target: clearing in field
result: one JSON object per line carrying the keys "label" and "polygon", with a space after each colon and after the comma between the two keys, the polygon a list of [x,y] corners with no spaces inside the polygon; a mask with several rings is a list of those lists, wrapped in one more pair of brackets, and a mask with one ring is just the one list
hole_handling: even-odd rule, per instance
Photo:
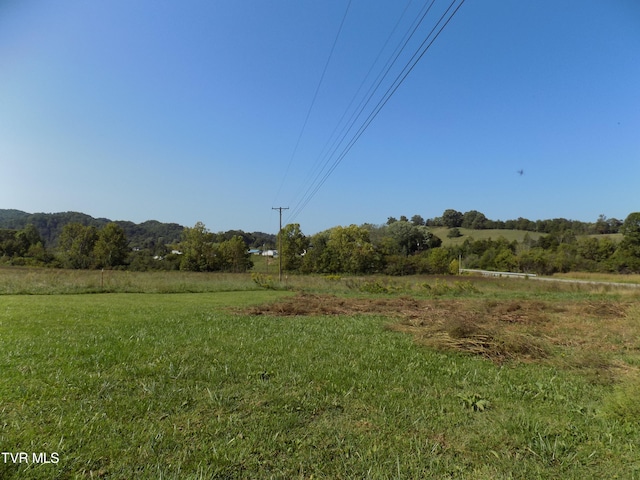
{"label": "clearing in field", "polygon": [[277,302],[249,308],[246,312],[252,315],[300,316],[374,314],[396,319],[387,326],[391,330],[411,334],[419,344],[442,350],[455,350],[478,355],[499,363],[507,360],[544,361],[550,357],[560,358],[565,366],[587,367],[595,368],[595,373],[603,378],[638,368],[611,357],[613,353],[638,349],[638,331],[636,317],[626,314],[631,310],[637,312],[637,307],[633,302],[610,299],[585,300],[540,300],[518,299],[503,300],[487,299],[419,299],[406,296],[379,298],[352,298],[302,293],[295,296],[281,299]]}

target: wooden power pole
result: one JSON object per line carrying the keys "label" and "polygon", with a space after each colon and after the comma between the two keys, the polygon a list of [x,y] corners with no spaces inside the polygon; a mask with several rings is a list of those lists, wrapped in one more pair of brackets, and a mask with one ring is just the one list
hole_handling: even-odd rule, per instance
{"label": "wooden power pole", "polygon": [[279,210],[279,244],[278,248],[279,266],[279,282],[282,282],[282,211],[290,208],[288,207],[272,207],[273,210]]}

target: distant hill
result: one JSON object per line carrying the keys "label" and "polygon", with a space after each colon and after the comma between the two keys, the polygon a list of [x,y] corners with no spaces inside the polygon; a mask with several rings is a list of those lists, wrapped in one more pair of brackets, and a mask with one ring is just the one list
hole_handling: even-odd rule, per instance
{"label": "distant hill", "polygon": [[[11,229],[20,230],[31,224],[37,228],[47,247],[55,246],[64,226],[70,223],[79,223],[86,226],[93,226],[100,228],[112,221],[106,218],[95,218],[84,213],[76,212],[42,213],[29,213],[18,210],[0,209],[0,229]],[[114,222],[123,228],[132,247],[149,248],[159,245],[174,243],[180,240],[184,227],[175,223],[164,223],[151,220],[138,224],[128,221],[118,221]]]}
{"label": "distant hill", "polygon": [[[0,229],[20,230],[31,224],[36,227],[47,248],[56,246],[59,237],[65,225],[72,223],[79,223],[86,226],[93,226],[100,228],[113,221],[106,218],[96,218],[80,212],[40,213],[30,213],[13,209],[0,209]],[[185,227],[176,223],[163,223],[152,219],[138,224],[128,221],[115,221],[125,232],[130,246],[145,249],[152,249],[156,246],[166,245],[179,242]],[[218,242],[236,235],[241,235],[249,247],[262,247],[262,245],[275,246],[276,235],[260,232],[249,233],[238,230],[232,230],[227,232],[220,232],[217,236]]]}

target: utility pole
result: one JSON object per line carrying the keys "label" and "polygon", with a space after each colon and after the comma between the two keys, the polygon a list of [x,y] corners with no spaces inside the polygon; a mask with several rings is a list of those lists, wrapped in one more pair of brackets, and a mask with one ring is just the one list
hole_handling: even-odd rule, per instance
{"label": "utility pole", "polygon": [[279,210],[279,244],[278,248],[279,266],[279,282],[282,282],[282,210],[286,210],[290,207],[272,207],[272,210]]}

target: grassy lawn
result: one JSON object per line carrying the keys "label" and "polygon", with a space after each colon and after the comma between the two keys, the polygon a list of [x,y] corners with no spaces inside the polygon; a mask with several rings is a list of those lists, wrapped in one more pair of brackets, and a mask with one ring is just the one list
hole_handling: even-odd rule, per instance
{"label": "grassy lawn", "polygon": [[[464,280],[418,278],[345,280],[295,277],[290,284],[307,294],[261,289],[248,277],[185,277],[140,277],[133,282],[142,293],[61,294],[59,285],[41,283],[39,292],[47,295],[0,295],[0,447],[4,453],[27,452],[30,462],[14,463],[11,456],[0,457],[0,479],[129,478],[463,478],[467,479],[556,478],[640,478],[639,426],[640,311],[637,291],[490,279]],[[0,290],[10,281],[28,291],[17,271],[0,276]],[[56,463],[33,463],[32,453],[55,454]],[[523,346],[540,345],[540,355]]]}

